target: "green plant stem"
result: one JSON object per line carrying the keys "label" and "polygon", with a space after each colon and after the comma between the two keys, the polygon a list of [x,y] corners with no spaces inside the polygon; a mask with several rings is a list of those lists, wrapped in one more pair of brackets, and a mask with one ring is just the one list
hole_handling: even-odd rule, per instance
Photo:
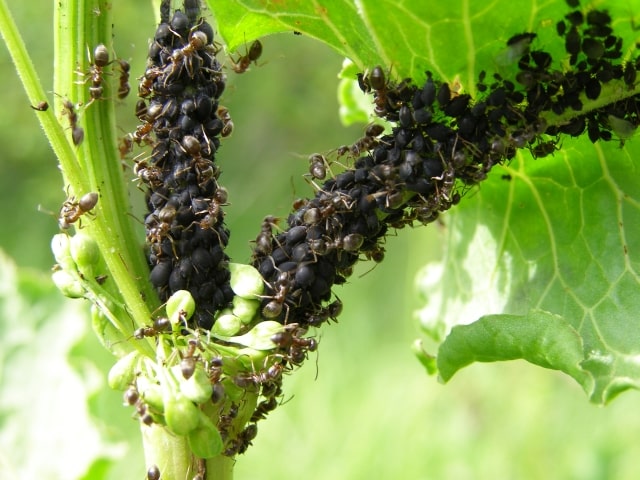
{"label": "green plant stem", "polygon": [[[46,99],[47,97],[15,23],[6,5],[5,0],[0,0],[0,32],[8,50],[29,100],[34,105]],[[63,170],[66,182],[77,187],[79,191],[88,191],[88,183],[81,170],[70,142],[65,136],[64,131],[60,123],[55,117],[54,108],[43,111],[34,111],[43,127],[44,132],[61,164],[67,166]]]}
{"label": "green plant stem", "polygon": [[[162,480],[181,480],[192,478],[198,471],[198,460],[191,454],[186,437],[176,436],[163,427],[155,425],[150,426],[142,425],[141,428],[145,454],[145,464],[147,469],[154,464],[160,469]],[[233,468],[235,461],[232,457],[219,455],[206,461],[207,480],[233,480]]]}
{"label": "green plant stem", "polygon": [[[100,195],[95,220],[90,222],[89,232],[96,240],[120,296],[133,321],[127,323],[128,329],[123,335],[132,335],[135,328],[149,324],[152,316],[151,309],[157,308],[159,304],[155,291],[148,280],[149,271],[132,222],[126,186],[121,162],[118,154],[114,102],[116,91],[111,85],[113,65],[106,67],[102,77],[104,89],[103,98],[91,101],[83,72],[89,72],[91,66],[87,54],[87,47],[91,52],[101,42],[109,48],[112,31],[111,4],[103,0],[96,4],[89,0],[75,2],[64,2],[56,11],[56,68],[55,89],[70,94],[75,102],[85,105],[81,114],[82,127],[85,131],[85,140],[77,150],[79,161],[75,166],[60,162],[64,177],[70,178],[76,174],[78,163],[85,178],[87,191],[97,191]],[[77,195],[87,193],[81,190]]]}

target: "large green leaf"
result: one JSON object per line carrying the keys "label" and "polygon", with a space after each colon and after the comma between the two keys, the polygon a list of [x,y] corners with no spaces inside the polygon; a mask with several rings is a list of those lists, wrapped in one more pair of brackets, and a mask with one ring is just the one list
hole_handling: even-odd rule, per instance
{"label": "large green leaf", "polygon": [[[478,74],[482,70],[491,71],[508,69],[513,60],[505,46],[506,40],[515,34],[533,30],[539,35],[534,46],[549,49],[550,45],[559,42],[555,26],[568,10],[565,0],[551,0],[546,2],[501,0],[485,1],[456,0],[447,2],[432,0],[317,0],[311,1],[289,0],[270,1],[258,0],[205,0],[217,21],[219,32],[230,50],[245,53],[244,44],[266,35],[287,32],[298,32],[322,41],[352,61],[362,70],[380,64],[390,69],[398,77],[403,78],[408,76],[420,81],[425,78],[425,71],[430,70],[440,79],[451,81],[457,78],[467,90],[474,92]],[[616,27],[619,34],[634,38],[630,13],[638,10],[640,0],[607,2],[606,7],[618,21]],[[291,65],[292,73],[296,65]]]}
{"label": "large green leaf", "polygon": [[[607,402],[623,389],[640,387],[640,319],[636,313],[640,308],[640,234],[640,166],[637,161],[640,147],[634,140],[621,149],[614,143],[592,145],[585,140],[574,142],[566,141],[561,151],[545,159],[520,158],[502,171],[495,171],[491,179],[483,184],[478,194],[467,199],[448,218],[446,234],[447,251],[444,263],[438,267],[428,266],[423,275],[423,292],[430,301],[420,313],[424,328],[437,338],[456,324],[477,321],[472,327],[455,327],[440,348],[438,365],[445,380],[471,360],[490,361],[523,358],[538,364],[535,357],[551,357],[544,367],[563,370],[581,383],[595,402]],[[580,370],[575,368],[576,341],[569,334],[575,330],[581,344]],[[563,346],[570,359],[552,355],[562,335],[567,339]],[[557,325],[550,331],[548,324],[552,314],[557,316]],[[528,325],[532,317],[543,324]],[[511,314],[503,317],[495,315],[484,316],[493,313]],[[536,310],[548,312],[542,318]]]}

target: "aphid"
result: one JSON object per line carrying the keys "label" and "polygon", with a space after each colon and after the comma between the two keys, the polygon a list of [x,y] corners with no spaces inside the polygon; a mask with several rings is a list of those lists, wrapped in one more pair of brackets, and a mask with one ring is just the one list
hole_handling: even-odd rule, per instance
{"label": "aphid", "polygon": [[119,86],[117,95],[120,100],[126,98],[130,91],[130,86],[128,82],[129,78],[130,64],[126,61],[117,58],[117,62],[119,63],[120,67]]}
{"label": "aphid", "polygon": [[565,41],[565,48],[568,53],[572,55],[577,55],[580,51],[581,44],[580,39],[580,35],[577,29],[574,25],[566,36]]}
{"label": "aphid", "polygon": [[227,108],[223,106],[219,106],[217,113],[218,117],[223,121],[223,127],[220,133],[221,137],[227,137],[233,132],[234,124]]}
{"label": "aphid", "polygon": [[61,229],[66,229],[70,228],[72,224],[78,221],[83,214],[89,213],[97,204],[99,197],[98,193],[94,192],[89,192],[81,197],[79,201],[75,201],[73,197],[65,201],[60,211],[59,220],[59,225]]}
{"label": "aphid", "polygon": [[234,72],[240,74],[246,72],[252,62],[257,66],[257,61],[261,56],[263,47],[259,40],[255,40],[251,45],[244,55],[242,55],[235,59],[229,55],[232,64],[232,68]]}
{"label": "aphid", "polygon": [[46,101],[40,101],[36,106],[30,105],[31,108],[38,111],[44,111],[48,110],[49,105],[48,104]]}
{"label": "aphid", "polygon": [[626,62],[624,70],[623,77],[625,84],[631,88],[634,84],[636,79],[636,68],[632,62]]}
{"label": "aphid", "polygon": [[63,102],[63,110],[62,114],[68,116],[70,125],[72,132],[72,140],[75,146],[79,146],[82,142],[84,138],[84,130],[77,125],[78,119],[73,103],[66,98]]}

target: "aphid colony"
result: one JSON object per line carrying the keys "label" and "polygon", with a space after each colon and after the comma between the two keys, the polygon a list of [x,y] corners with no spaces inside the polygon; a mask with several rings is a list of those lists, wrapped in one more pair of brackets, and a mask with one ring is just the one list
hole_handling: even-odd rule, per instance
{"label": "aphid colony", "polygon": [[[480,97],[474,101],[467,93],[454,93],[451,85],[435,80],[428,71],[424,85],[416,86],[410,78],[395,83],[380,65],[357,77],[362,91],[373,93],[375,113],[393,123],[391,133],[378,137],[380,130],[366,133],[374,138],[349,168],[318,185],[314,180],[323,180],[329,172],[329,163],[323,155],[315,154],[309,158],[309,174],[317,190],[314,199],[297,201],[287,220],[288,228],[266,219],[255,242],[253,264],[264,277],[267,287],[262,303],[263,317],[304,326],[319,324],[335,316],[330,303],[332,285],[346,282],[358,259],[382,260],[384,256],[384,237],[390,227],[397,229],[416,222],[426,224],[435,220],[439,214],[458,202],[466,188],[483,180],[494,165],[506,162],[515,156],[517,149],[528,148],[535,158],[554,153],[560,134],[579,136],[586,130],[591,141],[606,140],[634,131],[639,123],[640,97],[631,93],[624,99],[599,109],[582,112],[583,100],[597,98],[602,87],[612,80],[620,81],[622,90],[632,92],[640,62],[637,58],[620,64],[622,39],[613,35],[608,12],[593,10],[587,13],[577,10],[568,14],[558,25],[558,31],[564,40],[572,71],[555,70],[550,53],[534,49],[536,34],[527,32],[513,36],[506,47],[514,50],[519,71],[514,82],[496,75],[486,84],[486,73],[481,72],[477,88]],[[565,113],[566,120],[552,124],[545,119]],[[350,151],[346,146],[338,150],[338,156]]]}
{"label": "aphid colony", "polygon": [[228,111],[219,105],[218,99],[224,90],[226,78],[216,57],[213,28],[200,15],[197,0],[186,0],[183,11],[177,10],[171,14],[169,1],[163,1],[161,7],[162,17],[149,48],[149,58],[146,70],[140,81],[138,92],[141,98],[136,106],[136,115],[142,123],[121,148],[125,153],[132,142],[152,145],[152,152],[149,158],[137,160],[133,168],[140,182],[147,186],[147,202],[149,213],[145,220],[152,281],[163,301],[177,290],[188,289],[196,300],[197,309],[192,327],[212,328],[214,313],[231,302],[233,293],[229,285],[228,258],[224,252],[230,232],[225,228],[222,208],[227,202],[227,191],[218,184],[219,170],[213,160],[220,143],[219,137],[230,134],[232,125]]}
{"label": "aphid colony", "polygon": [[[484,180],[493,166],[514,158],[517,149],[528,148],[536,158],[552,154],[561,134],[577,136],[587,130],[590,140],[608,140],[623,127],[633,130],[638,124],[638,99],[633,95],[602,108],[581,113],[583,97],[596,99],[603,85],[617,79],[629,90],[635,86],[636,60],[619,64],[622,41],[613,35],[608,14],[595,10],[585,14],[574,10],[556,27],[564,40],[572,71],[553,70],[553,60],[547,52],[533,49],[537,35],[525,32],[511,37],[506,46],[517,54],[519,72],[513,82],[495,74],[489,83],[484,72],[479,75],[476,100],[433,78],[429,71],[421,87],[408,78],[396,83],[380,65],[357,77],[363,91],[373,93],[375,112],[393,124],[390,133],[373,123],[353,145],[338,148],[334,154],[352,159],[341,173],[333,175],[328,155],[310,155],[308,179],[316,189],[315,198],[296,200],[286,223],[270,214],[264,218],[254,244],[252,263],[263,277],[265,286],[259,310],[263,319],[285,323],[284,330],[270,338],[277,348],[277,360],[258,371],[240,373],[231,377],[234,386],[260,393],[262,398],[245,429],[232,433],[238,405],[225,403],[217,425],[224,440],[226,456],[244,452],[257,433],[256,423],[277,406],[284,371],[301,364],[318,343],[305,336],[309,327],[338,319],[343,303],[332,295],[332,285],[345,283],[358,259],[384,260],[384,238],[389,229],[431,222],[457,202],[467,187]],[[229,111],[218,103],[227,79],[217,58],[212,27],[200,17],[197,0],[185,0],[183,11],[170,12],[170,0],[162,0],[161,21],[150,46],[148,66],[140,81],[136,114],[142,123],[128,141],[153,145],[151,157],[136,162],[134,169],[140,183],[146,185],[149,213],[145,219],[151,280],[164,301],[177,290],[189,289],[196,303],[196,311],[187,327],[212,329],[215,313],[230,305],[234,296],[229,283],[228,258],[224,251],[229,239],[222,210],[229,194],[218,182],[220,171],[213,160],[222,138],[234,128]],[[181,353],[180,368],[185,379],[191,376],[198,361],[203,364],[213,387],[212,402],[217,403],[225,396],[223,358],[202,361],[196,340]],[[242,74],[260,55],[262,46],[254,42],[244,55],[232,60],[232,70]],[[137,409],[142,421],[148,420],[149,407],[132,391],[126,401]],[[160,335],[165,327],[157,324],[136,331],[136,338]],[[547,122],[546,117],[569,113],[563,122]]]}

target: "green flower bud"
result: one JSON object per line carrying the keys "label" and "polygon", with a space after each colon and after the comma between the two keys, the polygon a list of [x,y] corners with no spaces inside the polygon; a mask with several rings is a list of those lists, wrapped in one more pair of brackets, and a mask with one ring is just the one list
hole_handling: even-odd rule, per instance
{"label": "green flower bud", "polygon": [[145,402],[153,411],[161,414],[164,413],[164,404],[161,386],[155,383],[150,382],[146,377],[139,376],[136,381],[138,391]]}
{"label": "green flower bud", "polygon": [[70,247],[70,239],[69,235],[60,233],[53,236],[51,243],[51,248],[55,259],[62,269],[74,271],[76,268],[75,262],[71,256]]}
{"label": "green flower bud", "polygon": [[242,324],[240,319],[232,313],[230,309],[226,309],[221,311],[214,324],[211,330],[212,334],[221,337],[229,337],[235,335],[240,331]]}
{"label": "green flower bud", "polygon": [[194,430],[200,424],[200,412],[193,402],[181,393],[177,392],[176,394],[165,397],[164,405],[165,409],[165,419],[167,426],[174,434],[183,436],[188,434]]}
{"label": "green flower bud", "polygon": [[249,347],[255,350],[273,350],[276,346],[271,339],[272,336],[283,331],[285,326],[275,321],[262,321],[246,334],[230,338],[228,341]]}
{"label": "green flower bud", "polygon": [[235,296],[233,300],[233,314],[238,317],[243,325],[250,324],[256,315],[258,311],[260,304],[260,300],[253,300],[238,296]]}
{"label": "green flower bud", "polygon": [[136,378],[136,369],[138,361],[138,351],[132,351],[117,361],[110,370],[108,376],[108,385],[115,390],[124,391],[133,384]]}
{"label": "green flower bud", "polygon": [[200,415],[200,425],[188,435],[188,440],[189,446],[194,455],[200,458],[212,458],[220,454],[223,449],[223,442],[220,434],[218,430],[211,420],[202,412],[198,411]]}
{"label": "green flower bud", "polygon": [[264,291],[264,281],[259,271],[250,265],[233,263],[229,263],[229,269],[231,274],[230,285],[236,295],[244,298],[253,299],[257,296],[261,295]]}
{"label": "green flower bud", "polygon": [[70,298],[84,298],[85,290],[80,282],[65,270],[60,270],[53,272],[52,279],[57,288],[61,291],[62,294]]}
{"label": "green flower bud", "polygon": [[99,340],[105,348],[118,357],[126,355],[129,351],[125,336],[109,320],[100,307],[95,304],[91,306],[91,311],[92,327]]}
{"label": "green flower bud", "polygon": [[204,370],[200,365],[196,366],[194,373],[190,378],[185,379],[180,370],[180,364],[175,367],[173,367],[175,376],[180,379],[180,392],[186,397],[197,404],[201,404],[204,403],[210,399],[213,391],[213,387],[207,375]]}
{"label": "green flower bud", "polygon": [[80,271],[87,277],[91,277],[93,274],[92,269],[100,262],[100,253],[99,248],[95,240],[89,235],[79,230],[70,240],[70,252],[72,257]]}
{"label": "green flower bud", "polygon": [[167,300],[166,307],[167,316],[172,324],[174,325],[182,323],[193,315],[196,306],[195,301],[189,291],[185,290],[178,290]]}

